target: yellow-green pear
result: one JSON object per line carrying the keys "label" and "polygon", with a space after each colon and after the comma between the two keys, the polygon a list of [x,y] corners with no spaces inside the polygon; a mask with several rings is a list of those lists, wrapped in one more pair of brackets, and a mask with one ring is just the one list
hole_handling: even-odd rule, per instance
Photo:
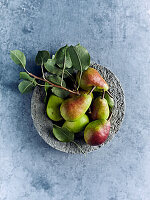
{"label": "yellow-green pear", "polygon": [[66,128],[70,131],[74,133],[76,133],[81,132],[84,128],[89,122],[89,119],[87,115],[85,113],[82,117],[77,120],[73,122],[66,121],[63,125],[63,126],[61,127]]}
{"label": "yellow-green pear", "polygon": [[49,118],[54,121],[59,121],[63,119],[60,113],[60,106],[64,100],[63,99],[52,94],[49,98],[46,111]]}

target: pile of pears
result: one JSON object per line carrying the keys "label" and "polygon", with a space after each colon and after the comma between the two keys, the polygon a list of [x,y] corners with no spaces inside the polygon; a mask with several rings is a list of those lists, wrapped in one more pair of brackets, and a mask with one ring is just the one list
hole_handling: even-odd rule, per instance
{"label": "pile of pears", "polygon": [[94,146],[100,145],[106,141],[109,135],[111,123],[110,125],[110,116],[112,112],[112,109],[114,105],[114,101],[109,92],[107,92],[109,88],[108,84],[102,77],[96,69],[90,67],[82,73],[81,80],[80,77],[80,73],[77,73],[77,81],[80,82],[79,95],[74,94],[70,94],[69,98],[65,99],[58,97],[53,94],[50,95],[47,106],[46,110],[48,117],[52,120],[56,122],[63,120],[66,120],[61,127],[66,128],[71,132],[75,134],[75,135],[83,131],[84,131],[84,139],[87,144]]}

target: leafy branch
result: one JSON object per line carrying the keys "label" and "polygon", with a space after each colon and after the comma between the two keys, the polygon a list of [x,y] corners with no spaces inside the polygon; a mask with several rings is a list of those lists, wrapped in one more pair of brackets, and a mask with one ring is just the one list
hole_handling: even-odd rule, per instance
{"label": "leafy branch", "polygon": [[[49,52],[44,50],[42,51],[38,51],[35,61],[37,65],[41,67],[42,75],[42,77],[39,77],[34,74],[30,72],[26,69],[26,58],[22,51],[16,50],[14,50],[10,52],[11,59],[16,63],[14,64],[20,65],[26,71],[24,72],[20,72],[20,79],[24,79],[23,80],[18,86],[19,90],[22,94],[31,91],[36,85],[40,86],[44,86],[45,88],[46,96],[49,87],[52,87],[52,92],[57,96],[64,98],[70,93],[74,94],[79,95],[79,91],[78,91],[82,74],[82,72],[88,68],[90,64],[90,57],[88,51],[83,47],[79,44],[77,44],[79,45],[67,47],[69,46],[67,45],[61,48],[51,58]],[[73,84],[74,90],[72,90],[66,87],[64,80],[64,79],[68,77],[72,80]],[[76,70],[80,71],[80,79],[78,83],[78,88],[76,85],[76,81],[73,76],[74,70]],[[50,79],[46,77],[45,71],[49,72],[51,74]],[[45,82],[45,84],[41,84],[39,81]]]}

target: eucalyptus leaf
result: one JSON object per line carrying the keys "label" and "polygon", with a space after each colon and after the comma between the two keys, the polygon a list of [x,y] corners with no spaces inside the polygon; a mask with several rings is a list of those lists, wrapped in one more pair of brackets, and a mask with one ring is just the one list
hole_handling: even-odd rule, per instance
{"label": "eucalyptus leaf", "polygon": [[35,61],[37,65],[41,65],[47,62],[48,59],[50,59],[50,55],[48,51],[38,51],[38,53],[36,57]]}
{"label": "eucalyptus leaf", "polygon": [[88,49],[86,49],[82,46],[79,44],[75,46],[70,46],[68,49],[71,59],[73,67],[77,70],[81,71],[81,72],[85,70],[89,67],[90,63],[90,56],[87,50]]}
{"label": "eucalyptus leaf", "polygon": [[30,77],[26,72],[20,72],[20,79],[27,80],[33,82],[36,86],[37,83],[35,79],[35,78]]}
{"label": "eucalyptus leaf", "polygon": [[20,83],[18,86],[19,91],[23,94],[26,93],[31,92],[29,91],[33,91],[32,90],[35,86],[33,82],[25,80],[24,80],[21,82]]}
{"label": "eucalyptus leaf", "polygon": [[74,140],[74,133],[70,132],[68,129],[59,127],[60,126],[54,125],[53,126],[53,133],[57,140],[61,141],[62,142],[70,142]]}
{"label": "eucalyptus leaf", "polygon": [[53,87],[51,91],[52,91],[52,93],[59,97],[64,98],[66,98],[69,94],[69,92],[60,88],[54,87]]}
{"label": "eucalyptus leaf", "polygon": [[64,68],[64,66],[65,64],[65,68],[71,68],[72,67],[72,63],[69,52],[67,49],[68,49],[68,46],[67,45],[63,47],[58,50],[55,55],[56,63],[60,68]]}
{"label": "eucalyptus leaf", "polygon": [[10,56],[12,60],[13,60],[15,64],[19,65],[24,68],[25,68],[26,64],[26,58],[24,54],[24,53],[19,50],[14,50],[10,51]]}

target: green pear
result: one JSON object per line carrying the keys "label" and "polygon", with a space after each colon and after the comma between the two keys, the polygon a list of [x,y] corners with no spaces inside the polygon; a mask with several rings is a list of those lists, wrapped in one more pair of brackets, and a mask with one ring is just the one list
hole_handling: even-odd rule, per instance
{"label": "green pear", "polygon": [[104,97],[107,101],[109,106],[111,107],[109,108],[113,108],[114,106],[114,99],[106,92],[105,91],[105,96]]}
{"label": "green pear", "polygon": [[66,121],[63,125],[63,126],[61,127],[66,128],[70,131],[74,133],[76,133],[81,132],[84,128],[89,122],[89,119],[87,115],[85,113],[82,117],[77,120],[73,122]]}
{"label": "green pear", "polygon": [[64,100],[63,99],[52,94],[49,98],[46,111],[49,118],[54,121],[59,121],[63,119],[60,113],[60,106]]}
{"label": "green pear", "polygon": [[80,81],[80,87],[85,90],[90,90],[93,86],[97,86],[96,87],[95,91],[100,89],[100,90],[104,89],[103,90],[107,91],[109,88],[108,84],[106,82],[99,73],[96,69],[90,67],[82,73],[81,80],[80,79],[80,73],[81,72],[77,73],[77,79],[78,85]]}
{"label": "green pear", "polygon": [[101,99],[102,98],[98,97],[94,100],[93,106],[92,104],[92,109],[91,116],[93,120],[100,119],[107,119],[109,116],[109,107],[106,99],[105,98]]}
{"label": "green pear", "polygon": [[84,131],[84,138],[86,143],[90,145],[95,146],[100,145],[105,142],[109,135],[110,129],[110,123],[109,119],[108,121],[104,119],[100,119],[102,120],[97,120],[93,121],[87,125]]}
{"label": "green pear", "polygon": [[75,121],[82,117],[88,109],[92,101],[92,99],[91,95],[87,94],[83,94],[78,96],[76,95],[75,97],[69,98],[63,101],[63,102],[60,107],[60,111],[63,118],[67,121]]}

